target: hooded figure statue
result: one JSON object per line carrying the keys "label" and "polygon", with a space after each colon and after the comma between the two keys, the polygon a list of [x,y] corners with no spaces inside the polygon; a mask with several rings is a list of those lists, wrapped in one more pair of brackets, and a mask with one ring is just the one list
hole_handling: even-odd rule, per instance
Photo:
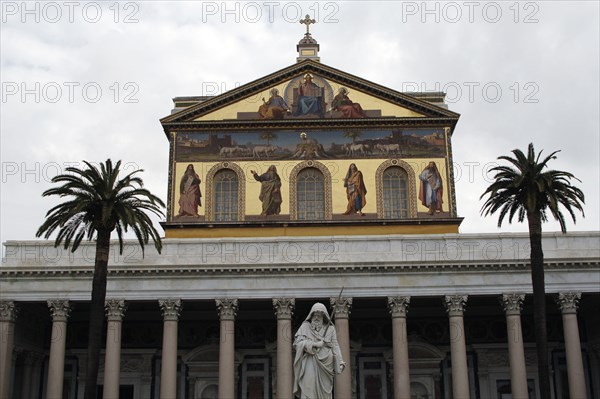
{"label": "hooded figure statue", "polygon": [[337,339],[336,331],[326,308],[322,303],[314,303],[308,316],[295,334],[294,347],[296,351],[294,362],[294,394],[301,399],[331,399],[333,390],[334,374],[339,374],[344,370],[345,366]]}

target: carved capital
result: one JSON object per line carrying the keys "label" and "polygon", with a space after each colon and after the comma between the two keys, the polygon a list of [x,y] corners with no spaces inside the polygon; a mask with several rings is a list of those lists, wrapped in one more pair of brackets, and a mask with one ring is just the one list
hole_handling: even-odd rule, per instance
{"label": "carved capital", "polygon": [[238,306],[238,299],[228,298],[220,298],[215,300],[219,316],[221,320],[234,320],[237,314]]}
{"label": "carved capital", "polygon": [[47,303],[50,309],[53,322],[66,322],[70,314],[72,308],[71,307],[68,300],[48,300]]}
{"label": "carved capital", "polygon": [[523,302],[525,298],[525,294],[513,293],[507,294],[502,294],[500,301],[507,316],[510,315],[520,315],[522,308]]}
{"label": "carved capital", "polygon": [[330,303],[333,308],[332,312],[332,316],[336,319],[341,318],[348,318],[349,316],[352,304],[352,297],[339,297],[337,298],[330,298]]}
{"label": "carved capital", "polygon": [[43,357],[40,353],[31,351],[25,351],[23,354],[22,359],[25,366],[32,366]]}
{"label": "carved capital", "polygon": [[410,296],[397,296],[395,297],[388,297],[388,305],[389,311],[392,316],[392,318],[401,317],[405,318],[407,313],[410,301]]}
{"label": "carved capital", "polygon": [[292,317],[295,305],[295,298],[275,298],[272,300],[277,319],[291,319]]}
{"label": "carved capital", "polygon": [[600,341],[598,341],[588,344],[588,345],[591,349],[596,355],[596,356],[600,358]]}
{"label": "carved capital", "polygon": [[559,293],[556,298],[556,302],[561,310],[563,314],[572,314],[577,312],[578,303],[581,297],[581,293],[569,292]]}
{"label": "carved capital", "polygon": [[122,321],[127,306],[124,299],[110,299],[105,301],[105,308],[108,321]]}
{"label": "carved capital", "polygon": [[5,322],[14,322],[18,314],[19,310],[14,301],[0,301],[0,321]]}
{"label": "carved capital", "polygon": [[462,318],[465,309],[468,296],[466,295],[446,295],[444,298],[444,302],[447,312],[449,316],[461,316]]}
{"label": "carved capital", "polygon": [[19,359],[24,355],[25,351],[22,347],[14,347],[12,353],[12,358],[13,362],[17,361]]}
{"label": "carved capital", "polygon": [[181,303],[181,299],[169,298],[167,299],[160,299],[158,300],[162,313],[163,321],[178,321],[182,305]]}

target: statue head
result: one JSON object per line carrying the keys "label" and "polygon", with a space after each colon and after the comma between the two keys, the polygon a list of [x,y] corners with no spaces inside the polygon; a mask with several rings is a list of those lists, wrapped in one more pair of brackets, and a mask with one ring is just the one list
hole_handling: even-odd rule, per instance
{"label": "statue head", "polygon": [[324,325],[329,324],[331,324],[331,319],[327,310],[327,309],[324,304],[318,302],[313,305],[309,314],[305,320],[306,321],[311,322],[313,318],[314,315],[318,313],[322,315],[323,323]]}

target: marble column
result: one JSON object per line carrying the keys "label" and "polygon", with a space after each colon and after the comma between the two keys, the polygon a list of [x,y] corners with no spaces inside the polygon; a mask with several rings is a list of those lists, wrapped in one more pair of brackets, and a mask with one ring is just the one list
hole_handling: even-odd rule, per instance
{"label": "marble column", "polygon": [[[590,363],[589,368],[592,370],[600,370],[600,336],[596,337],[598,338],[593,338],[587,343],[587,347],[589,351],[589,357]],[[589,382],[593,390],[597,389],[594,387],[600,386],[600,374],[597,373],[596,375],[592,374],[592,377]],[[596,310],[597,309],[593,309],[592,312]],[[593,335],[598,335],[597,333]]]}
{"label": "marble column", "polygon": [[581,297],[581,293],[568,292],[559,294],[556,301],[560,308],[562,313],[563,324],[566,356],[569,393],[571,399],[586,399],[586,385],[582,358],[577,316],[577,309],[578,303]]}
{"label": "marble column", "polygon": [[352,399],[352,393],[351,363],[350,352],[349,325],[349,316],[352,304],[352,298],[348,297],[339,297],[335,298],[330,298],[330,303],[333,309],[332,316],[334,318],[338,341],[344,362],[346,362],[346,367],[342,373],[335,376],[335,399]]}
{"label": "marble column", "polygon": [[220,321],[219,369],[218,384],[218,399],[235,399],[235,318],[238,308],[238,300],[230,298],[221,298],[216,300],[216,305],[218,310]]}
{"label": "marble column", "polygon": [[277,319],[277,367],[276,376],[277,380],[276,393],[277,399],[293,399],[292,388],[293,390],[293,370],[292,347],[293,342],[292,323],[291,321],[295,305],[295,299],[291,298],[274,298],[273,303]]}
{"label": "marble column", "polygon": [[170,298],[168,299],[159,299],[158,301],[162,312],[163,320],[163,334],[162,351],[160,389],[160,399],[176,399],[177,391],[177,371],[178,321],[181,309],[181,300]]}
{"label": "marble column", "polygon": [[406,315],[410,300],[410,296],[399,296],[397,297],[388,297],[388,306],[392,319],[393,347],[393,387],[394,399],[410,399],[410,378],[407,334]]}
{"label": "marble column", "polygon": [[466,295],[447,295],[444,299],[444,303],[449,316],[449,327],[451,354],[451,361],[452,383],[453,398],[459,399],[469,399],[470,395],[468,375],[468,368],[466,352],[465,333],[464,328],[463,315],[468,296]]}
{"label": "marble column", "polygon": [[521,323],[521,315],[522,305],[525,298],[525,294],[511,293],[509,294],[503,294],[501,298],[501,303],[504,309],[506,316],[508,345],[511,382],[512,399],[529,399],[527,380],[525,355]]}
{"label": "marble column", "polygon": [[39,355],[35,353],[31,352],[25,352],[23,359],[24,370],[23,368],[23,377],[21,395],[21,399],[30,399],[37,396],[36,392],[34,380],[35,366],[39,359]]}
{"label": "marble column", "polygon": [[103,399],[113,399],[119,397],[120,377],[121,349],[121,334],[122,320],[126,307],[124,299],[110,299],[105,301],[105,306],[107,317],[107,334],[104,373]]}
{"label": "marble column", "polygon": [[433,397],[436,398],[441,398],[442,396],[442,376],[441,372],[436,372],[434,373],[433,373],[432,377],[434,381],[434,393]]}
{"label": "marble column", "polygon": [[51,341],[49,363],[46,394],[46,399],[63,399],[64,366],[65,357],[67,326],[67,322],[71,309],[70,305],[68,300],[48,300],[47,302],[52,314],[52,336]]}
{"label": "marble column", "polygon": [[0,301],[0,398],[8,398],[11,392],[12,378],[13,353],[14,341],[14,326],[18,311],[18,309],[13,301]]}

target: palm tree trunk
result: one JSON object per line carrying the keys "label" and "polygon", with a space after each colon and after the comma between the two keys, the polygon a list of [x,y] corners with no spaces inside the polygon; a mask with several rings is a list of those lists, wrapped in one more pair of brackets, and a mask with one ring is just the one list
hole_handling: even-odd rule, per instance
{"label": "palm tree trunk", "polygon": [[538,362],[538,380],[541,398],[551,398],[550,377],[548,354],[546,315],[545,280],[544,279],[544,262],[542,246],[542,233],[541,216],[539,212],[528,212],[527,217],[528,218],[531,252],[531,269],[534,309],[534,327],[536,339],[536,346]]}
{"label": "palm tree trunk", "polygon": [[97,392],[97,381],[99,362],[104,326],[104,309],[106,293],[107,277],[107,269],[110,246],[111,230],[98,230],[98,235],[96,245],[96,253],[89,318],[88,349],[86,376],[84,399],[95,399]]}

